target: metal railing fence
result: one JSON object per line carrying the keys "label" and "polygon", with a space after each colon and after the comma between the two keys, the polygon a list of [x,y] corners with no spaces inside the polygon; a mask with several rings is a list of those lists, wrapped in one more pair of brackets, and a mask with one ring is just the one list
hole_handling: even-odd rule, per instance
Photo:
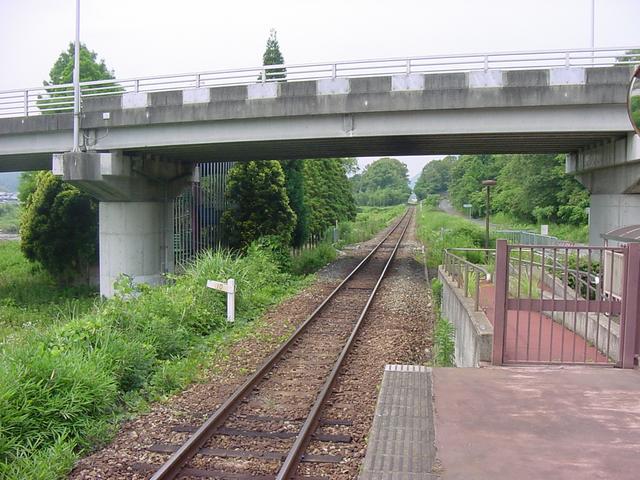
{"label": "metal railing fence", "polygon": [[220,248],[224,244],[221,223],[222,215],[227,206],[225,196],[227,175],[234,162],[212,162],[197,164],[197,181],[193,182],[173,201],[174,223],[174,259],[177,267],[181,268],[195,258],[198,253],[204,250]]}
{"label": "metal railing fence", "polygon": [[[591,49],[570,49],[512,52],[473,53],[359,60],[261,66],[142,77],[81,82],[81,98],[98,97],[128,92],[155,92],[197,88],[246,85],[255,83],[383,76],[403,74],[425,74],[504,70],[517,70],[582,67],[609,67],[615,65],[631,65],[640,63],[640,54],[627,52],[640,50],[640,47],[611,47]],[[53,113],[68,112],[73,109],[73,84],[60,84],[0,91],[0,117],[17,117]]]}
{"label": "metal railing fence", "polygon": [[458,288],[462,289],[466,298],[473,297],[475,312],[480,310],[480,285],[482,281],[491,282],[492,276],[488,268],[471,262],[465,258],[451,252],[456,252],[462,254],[466,252],[483,252],[489,254],[496,252],[490,249],[462,248],[454,248],[450,249],[444,249],[443,262],[444,269],[457,284]]}
{"label": "metal railing fence", "polygon": [[[636,278],[640,263],[628,259],[628,247],[561,246],[511,245],[504,240],[497,241],[495,276],[494,364],[524,363],[617,365],[623,361],[625,329],[636,326],[638,319],[627,315],[628,325],[625,327],[625,306],[630,296],[638,300],[638,281],[627,280]],[[619,295],[613,295],[615,282],[622,282],[625,291]],[[606,257],[613,255],[619,256],[622,261],[606,263]]]}
{"label": "metal railing fence", "polygon": [[298,256],[309,250],[312,250],[320,245],[324,243],[333,244],[338,243],[340,235],[338,227],[332,226],[327,228],[323,232],[317,233],[311,233],[304,243],[304,244],[298,247],[292,247],[291,252],[292,256]]}
{"label": "metal railing fence", "polygon": [[497,230],[494,232],[498,238],[503,238],[509,241],[510,243],[526,245],[543,246],[575,246],[574,242],[565,241],[554,236],[540,234],[523,230]]}

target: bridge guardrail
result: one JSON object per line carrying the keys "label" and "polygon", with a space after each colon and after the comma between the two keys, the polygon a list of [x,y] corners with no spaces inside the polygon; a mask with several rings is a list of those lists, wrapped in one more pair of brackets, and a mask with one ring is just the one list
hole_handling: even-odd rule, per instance
{"label": "bridge guardrail", "polygon": [[[198,88],[247,85],[256,83],[366,77],[411,74],[424,74],[503,70],[516,70],[583,67],[607,67],[615,65],[630,65],[640,63],[640,53],[627,53],[631,51],[640,51],[640,47],[612,47],[608,48],[458,54],[311,63],[307,64],[285,64],[143,77],[80,82],[82,98],[97,97],[129,92],[154,92]],[[60,113],[73,111],[73,84],[60,84],[0,91],[0,117],[18,117],[39,115],[45,113]]]}

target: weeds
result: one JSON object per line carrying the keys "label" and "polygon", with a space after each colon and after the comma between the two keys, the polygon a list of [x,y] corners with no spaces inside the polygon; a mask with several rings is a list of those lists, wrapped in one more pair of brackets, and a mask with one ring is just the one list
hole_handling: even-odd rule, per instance
{"label": "weeds", "polygon": [[[427,264],[428,268],[434,268],[443,263],[443,253],[445,248],[481,248],[484,244],[484,233],[483,229],[466,219],[445,213],[425,206],[418,217],[418,236],[427,248]],[[465,256],[470,261],[476,263],[483,263],[484,257],[483,252],[468,252]]]}
{"label": "weeds", "polygon": [[434,362],[436,366],[443,367],[451,367],[455,365],[455,329],[452,323],[438,314],[434,330]]}
{"label": "weeds", "polygon": [[[102,442],[113,432],[115,421],[130,409],[185,387],[196,378],[207,360],[227,339],[250,331],[246,326],[268,307],[301,288],[305,282],[281,270],[270,251],[252,245],[244,256],[238,257],[222,252],[204,254],[168,285],[158,287],[134,286],[123,280],[119,296],[96,305],[91,313],[82,313],[72,302],[62,307],[64,321],[45,322],[42,318],[38,328],[25,329],[4,344],[0,361],[0,477],[10,479],[35,478],[60,478],[67,473],[77,454]],[[233,330],[227,326],[224,296],[203,287],[208,279],[222,280],[231,277],[236,278],[236,325]]]}

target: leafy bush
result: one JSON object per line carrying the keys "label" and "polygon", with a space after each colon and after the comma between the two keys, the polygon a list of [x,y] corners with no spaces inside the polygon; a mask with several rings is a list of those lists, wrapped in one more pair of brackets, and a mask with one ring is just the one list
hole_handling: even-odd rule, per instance
{"label": "leafy bush", "polygon": [[440,196],[436,194],[427,194],[422,201],[423,206],[433,208],[437,208],[439,204],[440,200]]}
{"label": "leafy bush", "polygon": [[88,195],[57,178],[51,172],[45,171],[36,176],[36,189],[29,199],[22,217],[22,222],[20,230],[22,251],[29,260],[40,264],[55,278],[62,284],[69,284],[80,274],[87,276],[89,266],[97,262],[97,203]]}
{"label": "leafy bush", "polygon": [[303,251],[300,255],[294,257],[292,263],[292,272],[296,275],[306,275],[314,272],[318,270],[334,260],[337,256],[335,248],[329,243],[322,243],[312,249]]}

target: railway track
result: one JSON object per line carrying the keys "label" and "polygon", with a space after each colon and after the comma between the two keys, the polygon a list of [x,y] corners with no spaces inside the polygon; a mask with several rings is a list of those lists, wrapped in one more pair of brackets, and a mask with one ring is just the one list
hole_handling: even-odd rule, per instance
{"label": "railway track", "polygon": [[183,444],[157,444],[150,447],[149,451],[170,456],[162,465],[136,464],[136,470],[153,473],[151,480],[165,480],[179,478],[209,478],[223,480],[283,480],[295,478],[311,480],[328,479],[322,476],[295,475],[300,463],[340,463],[342,456],[307,453],[310,443],[349,443],[352,437],[343,433],[324,433],[323,427],[348,430],[350,419],[322,418],[322,411],[349,350],[364,320],[366,313],[411,221],[414,209],[410,207],[392,229],[285,342],[200,426],[185,425],[177,426],[174,431],[189,433],[188,439]]}

